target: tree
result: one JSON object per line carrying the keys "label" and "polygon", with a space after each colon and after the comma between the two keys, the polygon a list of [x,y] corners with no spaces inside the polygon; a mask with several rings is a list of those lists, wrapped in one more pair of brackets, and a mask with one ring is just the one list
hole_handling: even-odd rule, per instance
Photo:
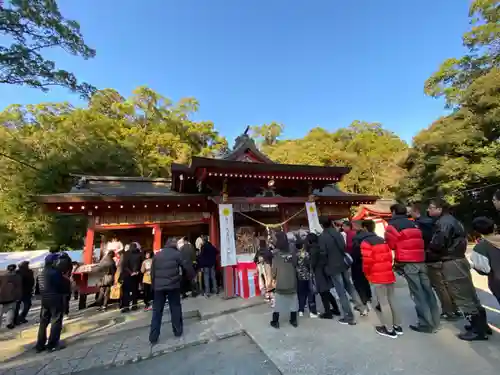
{"label": "tree", "polygon": [[270,124],[266,124],[259,126],[252,126],[251,131],[252,137],[260,142],[265,146],[271,146],[277,143],[279,137],[282,133],[284,129],[283,125],[276,122],[271,122]]}
{"label": "tree", "polygon": [[75,21],[66,19],[60,12],[56,0],[10,0],[0,6],[0,34],[8,40],[12,40],[10,46],[0,46],[0,83],[28,86],[46,91],[52,86],[64,86],[86,98],[96,89],[89,84],[79,82],[73,73],[56,68],[55,62],[47,59],[42,55],[43,51],[51,48],[58,47],[73,55],[89,59],[95,57],[95,50],[87,46],[80,31],[80,25]]}
{"label": "tree", "polygon": [[175,104],[147,87],[138,87],[130,98],[125,98],[113,89],[97,91],[92,97],[87,108],[76,108],[67,103],[47,103],[26,106],[12,105],[0,113],[0,151],[24,163],[15,162],[8,158],[0,156],[0,246],[3,250],[14,249],[31,249],[51,244],[73,247],[81,247],[86,225],[85,219],[44,213],[33,198],[40,194],[65,193],[76,183],[70,174],[169,177],[171,162],[189,162],[193,155],[211,156],[227,146],[226,140],[217,133],[211,122],[197,122],[190,119],[192,113],[199,106],[194,98],[186,98]]}
{"label": "tree", "polygon": [[425,83],[424,89],[426,94],[435,97],[444,96],[448,107],[455,107],[459,103],[464,92],[473,81],[485,75],[494,68],[500,66],[500,0],[473,0],[469,12],[471,29],[462,36],[463,44],[467,52],[462,58],[450,58],[443,62],[440,67]]}
{"label": "tree", "polygon": [[351,172],[346,176],[341,184],[344,189],[350,192],[386,196],[392,196],[392,189],[404,174],[404,169],[397,164],[406,156],[407,144],[393,133],[384,129],[380,124],[355,121],[348,127],[339,129],[332,133],[320,128],[314,128],[302,139],[276,141],[273,145],[266,145],[262,147],[270,158],[281,163],[327,166],[343,165],[352,167]]}
{"label": "tree", "polygon": [[459,109],[451,115],[438,119],[429,128],[422,131],[414,138],[413,146],[406,161],[403,165],[408,172],[407,178],[401,181],[398,191],[399,198],[417,201],[437,196],[442,196],[455,206],[456,211],[467,224],[474,216],[486,214],[496,218],[491,203],[493,192],[498,186],[485,189],[483,187],[500,183],[500,100],[500,69],[494,68],[489,72],[475,81],[463,92],[459,104]]}

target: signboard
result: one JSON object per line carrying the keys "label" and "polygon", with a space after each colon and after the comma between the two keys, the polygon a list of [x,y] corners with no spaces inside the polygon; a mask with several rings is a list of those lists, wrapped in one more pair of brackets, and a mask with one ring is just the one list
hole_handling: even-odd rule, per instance
{"label": "signboard", "polygon": [[309,229],[311,233],[315,233],[317,234],[322,233],[323,230],[320,224],[319,219],[318,213],[315,202],[306,202],[305,205],[306,205],[306,209],[309,226]]}
{"label": "signboard", "polygon": [[236,254],[235,234],[234,225],[233,212],[233,208],[231,204],[219,204],[219,213],[220,243],[221,265],[222,267],[229,266],[237,265]]}

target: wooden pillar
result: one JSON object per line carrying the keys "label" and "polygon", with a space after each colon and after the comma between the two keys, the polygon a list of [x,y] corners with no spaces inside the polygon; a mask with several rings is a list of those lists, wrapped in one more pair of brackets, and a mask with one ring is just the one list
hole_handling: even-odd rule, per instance
{"label": "wooden pillar", "polygon": [[[286,215],[286,211],[284,206],[280,205],[279,208],[280,218],[280,222],[284,222],[287,218]],[[286,234],[287,233],[289,228],[288,223],[284,223],[286,224],[283,224],[283,230]]]}
{"label": "wooden pillar", "polygon": [[209,227],[209,237],[210,241],[216,248],[220,250],[220,237],[218,221],[218,217],[216,212],[212,212],[210,216]]}
{"label": "wooden pillar", "polygon": [[153,250],[155,253],[159,251],[160,250],[162,246],[161,242],[162,236],[162,229],[160,225],[158,224],[157,224],[153,226],[153,237],[154,235],[153,244]]}
{"label": "wooden pillar", "polygon": [[[234,282],[234,266],[227,266],[222,268],[223,281],[224,293],[224,298],[231,298],[235,297]],[[217,212],[212,212],[210,217],[209,226],[209,233],[210,241],[218,250],[219,248],[219,253],[226,250],[220,247],[220,233],[219,228],[218,217]]]}
{"label": "wooden pillar", "polygon": [[83,260],[84,264],[92,264],[93,262],[94,240],[95,231],[92,225],[89,224],[86,235],[84,248],[83,253]]}

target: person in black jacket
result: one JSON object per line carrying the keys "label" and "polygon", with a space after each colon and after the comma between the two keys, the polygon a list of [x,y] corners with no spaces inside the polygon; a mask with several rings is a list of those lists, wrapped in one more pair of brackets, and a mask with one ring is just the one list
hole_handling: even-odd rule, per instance
{"label": "person in black jacket", "polygon": [[357,232],[352,239],[352,245],[351,254],[353,261],[351,268],[351,275],[354,286],[360,298],[364,308],[360,311],[362,315],[367,315],[368,311],[367,304],[372,301],[372,294],[371,287],[363,271],[361,249],[361,243],[366,231],[362,231],[361,222],[355,220],[352,224],[353,230]]}
{"label": "person in black jacket", "polygon": [[430,244],[433,236],[435,223],[436,219],[421,213],[420,207],[417,203],[411,206],[410,214],[421,231],[424,241],[427,268],[428,274],[431,284],[437,295],[440,302],[442,312],[441,317],[449,321],[459,320],[461,315],[444,279],[443,272],[443,264],[440,255],[430,250]]}
{"label": "person in black jacket", "polygon": [[[35,348],[38,353],[44,350],[52,351],[65,348],[60,341],[60,337],[63,323],[64,307],[65,297],[71,292],[71,285],[69,280],[58,267],[58,254],[51,254],[45,258],[45,266],[38,278],[41,295],[41,304],[40,321],[37,340]],[[49,324],[51,325],[50,334],[47,342],[47,328]]]}
{"label": "person in black jacket", "polygon": [[182,273],[186,273],[190,279],[194,279],[195,273],[191,261],[183,256],[183,255],[177,248],[177,240],[173,238],[168,240],[164,247],[154,256],[151,269],[152,287],[154,292],[153,303],[153,311],[150,329],[149,340],[152,345],[157,344],[160,334],[163,314],[166,301],[168,300],[171,318],[171,323],[174,335],[177,337],[181,336],[183,332],[183,325],[181,299],[181,289]]}
{"label": "person in black jacket", "polygon": [[440,199],[435,199],[430,202],[428,209],[430,216],[437,218],[432,239],[429,245],[429,250],[432,255],[438,257],[442,263],[442,274],[449,291],[457,306],[471,323],[472,330],[461,333],[458,337],[463,340],[469,341],[484,340],[488,339],[487,331],[488,325],[484,315],[480,313],[482,307],[472,280],[469,261],[466,259],[465,254],[467,247],[467,236],[463,225],[449,213],[449,207],[447,203]]}
{"label": "person in black jacket", "polygon": [[139,290],[139,286],[141,279],[140,273],[143,259],[141,250],[136,242],[132,242],[129,246],[128,250],[123,254],[123,258],[120,262],[120,277],[122,284],[123,291],[121,312],[125,313],[130,311],[130,302],[132,302],[132,310],[137,310],[138,306]]}
{"label": "person in black jacket", "polygon": [[311,268],[314,278],[314,283],[317,293],[320,295],[324,309],[324,312],[320,316],[321,319],[333,319],[333,316],[340,316],[341,314],[336,300],[330,291],[333,287],[332,279],[326,273],[325,269],[327,262],[327,254],[321,250],[318,243],[318,236],[313,233],[309,233],[306,237],[306,248],[309,253],[310,251],[311,263]]}
{"label": "person in black jacket", "polygon": [[[19,265],[17,272],[21,277],[22,283],[22,295],[20,300],[16,303],[15,320],[16,324],[23,324],[28,322],[26,318],[32,305],[32,301],[33,291],[35,284],[35,280],[33,271],[29,267],[29,261],[22,261]],[[23,307],[21,313],[21,303]]]}
{"label": "person in black jacket", "polygon": [[348,295],[349,294],[354,302],[356,309],[364,314],[366,310],[366,306],[362,302],[352,282],[348,271],[350,266],[347,261],[345,249],[346,244],[342,236],[332,225],[331,221],[327,218],[323,218],[321,224],[324,230],[319,237],[319,246],[322,252],[326,254],[327,262],[325,269],[326,274],[331,278],[341,304],[344,317],[339,319],[339,323],[346,325],[355,325],[356,323],[354,315]]}
{"label": "person in black jacket", "polygon": [[203,276],[204,292],[206,297],[210,296],[210,293],[218,293],[216,278],[216,271],[215,273],[217,258],[217,249],[204,237],[200,252],[198,256],[197,263],[198,267],[202,270]]}

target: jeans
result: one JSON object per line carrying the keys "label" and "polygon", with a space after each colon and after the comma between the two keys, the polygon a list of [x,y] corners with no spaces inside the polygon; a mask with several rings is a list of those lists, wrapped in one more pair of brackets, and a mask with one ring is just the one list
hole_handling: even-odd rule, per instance
{"label": "jeans", "polygon": [[166,301],[168,300],[171,318],[171,324],[174,335],[178,337],[182,335],[183,331],[183,324],[181,300],[181,293],[180,289],[175,289],[171,290],[155,290],[153,296],[153,310],[150,330],[149,341],[154,344],[158,341],[160,334],[163,314]]}
{"label": "jeans", "polygon": [[455,313],[458,309],[444,280],[443,269],[443,262],[434,262],[427,264],[428,275],[432,286],[434,289],[437,295],[441,305],[442,312],[451,315]]}
{"label": "jeans", "polygon": [[395,284],[375,284],[375,292],[378,302],[380,306],[380,312],[377,311],[377,314],[381,323],[385,326],[388,331],[392,331],[394,326],[401,326],[401,321],[399,315],[395,307],[394,296]]}
{"label": "jeans", "polygon": [[303,313],[305,308],[306,302],[308,303],[310,313],[315,314],[317,313],[316,303],[315,300],[315,296],[312,290],[311,285],[311,280],[298,280],[297,286],[297,290],[298,300],[299,306],[298,311]]}
{"label": "jeans", "polygon": [[345,319],[352,321],[354,321],[354,314],[347,293],[351,296],[357,309],[361,311],[366,311],[366,306],[362,303],[358,294],[355,289],[353,284],[349,277],[349,271],[345,271],[335,275],[333,275],[332,280],[336,291],[340,301]]}
{"label": "jeans", "polygon": [[[26,318],[32,305],[32,297],[31,295],[28,295],[24,296],[17,302],[15,310],[15,320],[16,324],[18,324],[26,320]],[[21,309],[21,304],[22,306],[22,312]]]}
{"label": "jeans", "polygon": [[[64,307],[64,298],[67,296],[61,296],[59,301],[55,301],[50,300],[48,301],[42,301],[40,316],[40,321],[36,346],[37,349],[50,348],[55,348],[59,344],[61,332],[62,331]],[[49,338],[47,343],[47,329],[49,324],[51,325]]]}
{"label": "jeans", "polygon": [[481,305],[475,288],[473,284],[472,277],[470,271],[470,265],[467,259],[464,258],[446,261],[443,261],[443,266],[442,270],[445,284],[457,306],[465,315],[478,315]]}
{"label": "jeans", "polygon": [[401,266],[400,271],[405,278],[409,287],[410,295],[414,302],[419,325],[425,327],[435,330],[440,326],[440,311],[436,297],[432,288],[430,280],[427,271],[427,266],[423,263],[408,263]]}
{"label": "jeans", "polygon": [[[215,293],[217,288],[215,272],[215,267],[204,267],[202,269],[204,281],[204,284],[205,294],[210,294],[211,290]],[[212,285],[212,290],[211,288]]]}

